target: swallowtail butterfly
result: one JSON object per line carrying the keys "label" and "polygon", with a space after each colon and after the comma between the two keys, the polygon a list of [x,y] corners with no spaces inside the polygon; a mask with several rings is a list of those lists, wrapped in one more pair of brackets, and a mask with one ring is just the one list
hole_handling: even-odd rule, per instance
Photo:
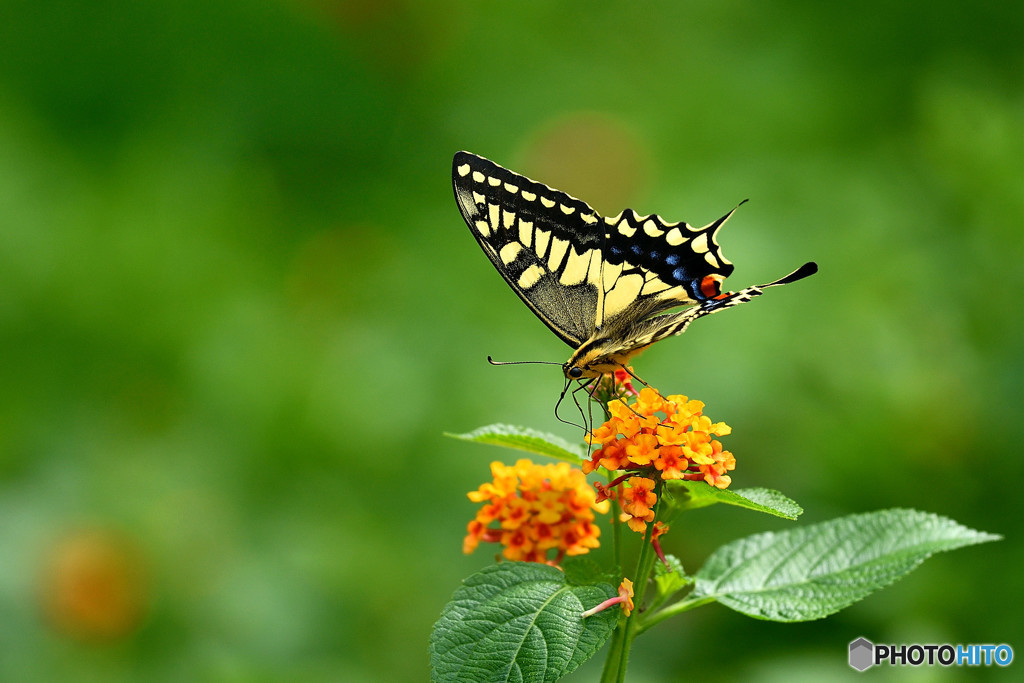
{"label": "swallowtail butterfly", "polygon": [[[788,275],[770,283],[723,294],[722,283],[735,267],[722,255],[715,234],[736,209],[705,227],[694,227],[682,222],[668,222],[657,215],[640,215],[629,208],[612,217],[602,217],[585,202],[506,169],[486,159],[465,151],[454,155],[452,176],[455,196],[462,215],[475,238],[509,286],[556,335],[575,350],[562,368],[567,380],[591,379],[624,367],[632,356],[659,340],[682,333],[693,320],[758,297],[764,288],[794,282],[817,272],[817,265],[810,261]],[[680,306],[689,307],[679,312],[668,312]]]}

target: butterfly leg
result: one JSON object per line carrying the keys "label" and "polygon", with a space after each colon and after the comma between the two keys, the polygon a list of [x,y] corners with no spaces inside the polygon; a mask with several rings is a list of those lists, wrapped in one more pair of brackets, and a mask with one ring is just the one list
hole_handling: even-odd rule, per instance
{"label": "butterfly leg", "polygon": [[[565,385],[554,408],[554,413],[555,417],[558,421],[568,425],[586,430],[586,426],[573,423],[562,418],[558,415],[558,410],[565,396],[568,392],[572,380],[567,378]],[[576,401],[575,394],[578,389],[573,391],[572,396],[574,403],[575,401],[578,408],[580,404]],[[583,410],[580,407],[581,415]]]}
{"label": "butterfly leg", "polygon": [[[655,389],[639,377],[629,368],[624,365],[619,366],[632,378],[642,384],[645,388],[649,388],[656,392],[662,400],[668,400],[660,394],[657,389]],[[644,417],[628,406],[627,406],[631,412],[643,419]],[[664,422],[660,422],[656,427],[669,426]]]}
{"label": "butterfly leg", "polygon": [[623,364],[620,364],[620,366],[624,372],[626,372],[629,376],[637,381],[647,388],[650,388],[650,385],[643,380],[633,372],[630,368]]}
{"label": "butterfly leg", "polygon": [[[590,426],[590,432],[593,432],[593,414],[594,394],[596,391],[598,385],[595,383],[594,387],[588,392],[589,396],[589,400],[587,401],[588,409],[588,419]],[[587,459],[589,460],[591,453],[591,448],[592,444],[586,439],[587,443]]]}
{"label": "butterfly leg", "polygon": [[[576,396],[581,391],[587,390],[596,380],[596,378],[590,378],[585,382],[581,382],[579,385],[571,394],[573,400],[580,413],[581,417],[585,424],[584,429],[584,440],[586,440],[586,436],[592,431],[593,425],[592,413],[589,417],[584,412]],[[591,392],[587,392],[589,397]],[[588,448],[588,456],[589,454],[589,446]]]}

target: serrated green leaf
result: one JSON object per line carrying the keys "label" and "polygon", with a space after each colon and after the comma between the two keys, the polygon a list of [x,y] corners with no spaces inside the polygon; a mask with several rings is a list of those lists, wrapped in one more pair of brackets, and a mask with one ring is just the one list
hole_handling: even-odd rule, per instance
{"label": "serrated green leaf", "polygon": [[664,603],[670,597],[693,582],[693,578],[685,575],[682,563],[676,556],[669,554],[665,557],[669,564],[671,571],[659,561],[654,566],[654,577],[656,593],[651,604],[647,609],[652,610]]}
{"label": "serrated green leaf", "polygon": [[574,586],[568,584],[562,572],[553,567],[537,563],[507,562],[489,567],[467,578],[444,609],[432,632],[430,645],[432,681],[494,681],[554,681],[572,671],[596,653],[610,636],[617,622],[619,610],[605,610],[583,620],[581,613],[617,594],[610,584]]}
{"label": "serrated green leaf", "polygon": [[571,443],[557,436],[527,428],[501,424],[494,424],[479,428],[466,434],[445,433],[446,436],[462,440],[484,443],[520,450],[568,461],[578,465],[585,458],[582,446]]}
{"label": "serrated green leaf", "polygon": [[666,592],[663,587],[670,592],[674,592],[687,585],[693,580],[685,574],[682,563],[677,557],[671,554],[666,554],[666,560],[672,569],[666,568],[660,561],[654,564],[654,575],[655,581],[658,586],[659,593]]}
{"label": "serrated green leaf", "polygon": [[775,490],[764,488],[752,488],[735,490],[715,488],[702,481],[690,481],[674,480],[669,482],[669,488],[674,495],[672,502],[673,512],[704,507],[718,503],[723,503],[769,514],[794,521],[804,510],[796,502]]}
{"label": "serrated green leaf", "polygon": [[560,564],[567,582],[572,585],[590,585],[604,583],[617,583],[618,579],[612,572],[608,570],[591,557],[587,555],[568,557]]}
{"label": "serrated green leaf", "polygon": [[783,532],[758,534],[720,547],[697,574],[697,584],[688,601],[715,600],[735,610],[757,618],[787,622],[817,619],[833,613],[902,578],[933,553],[999,539],[996,535],[972,530],[946,518],[913,510],[896,509],[845,517],[812,526]]}

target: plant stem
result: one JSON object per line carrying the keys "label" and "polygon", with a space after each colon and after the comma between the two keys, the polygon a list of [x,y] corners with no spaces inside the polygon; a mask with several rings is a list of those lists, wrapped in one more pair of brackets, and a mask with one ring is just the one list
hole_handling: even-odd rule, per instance
{"label": "plant stem", "polygon": [[620,617],[609,644],[609,649],[604,666],[601,678],[599,683],[613,683],[617,680],[617,676],[619,668],[619,661],[623,653],[623,643],[625,635],[626,617],[620,615]]}
{"label": "plant stem", "polygon": [[[624,683],[629,654],[633,640],[639,633],[638,626],[649,577],[656,558],[651,541],[654,523],[650,523],[646,531],[637,564],[634,582],[634,611],[626,618],[624,624],[621,618],[613,636],[609,652],[601,679],[602,683]],[[655,521],[661,502],[662,481],[658,480],[655,491],[658,496],[658,501],[655,506]]]}
{"label": "plant stem", "polygon": [[[612,528],[613,546],[613,557],[617,571],[621,571],[623,566],[622,561],[622,523],[620,519],[620,508],[619,501],[615,498],[611,498],[611,505]],[[608,472],[608,478],[610,484],[614,478],[614,472]]]}

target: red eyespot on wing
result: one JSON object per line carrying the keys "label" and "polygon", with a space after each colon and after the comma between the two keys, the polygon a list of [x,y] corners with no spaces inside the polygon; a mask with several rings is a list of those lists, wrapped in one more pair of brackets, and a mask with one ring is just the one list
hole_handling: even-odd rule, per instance
{"label": "red eyespot on wing", "polygon": [[700,290],[702,294],[708,298],[716,298],[720,293],[720,288],[721,284],[720,279],[712,275],[708,275],[703,278],[700,285]]}

